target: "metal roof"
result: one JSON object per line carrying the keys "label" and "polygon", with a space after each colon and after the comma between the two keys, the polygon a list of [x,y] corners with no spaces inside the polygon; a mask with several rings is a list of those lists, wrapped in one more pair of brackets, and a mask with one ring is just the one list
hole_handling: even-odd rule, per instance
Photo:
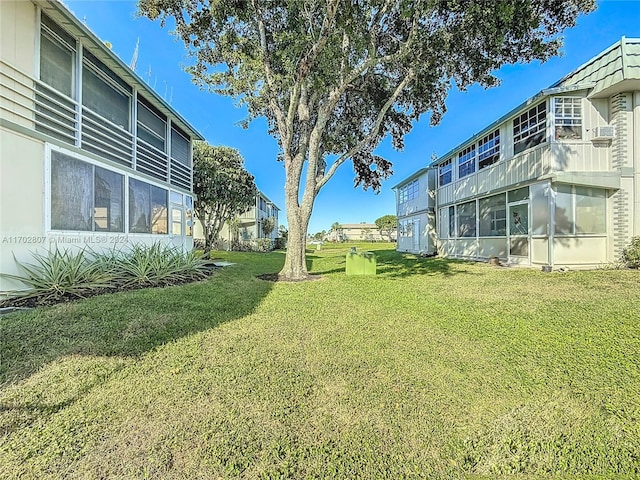
{"label": "metal roof", "polygon": [[89,51],[130,85],[143,92],[145,99],[149,101],[161,112],[169,118],[183,130],[198,140],[206,140],[201,134],[169,104],[163,99],[140,77],[113,52],[59,0],[31,0],[37,5],[50,17],[65,30],[80,41]]}

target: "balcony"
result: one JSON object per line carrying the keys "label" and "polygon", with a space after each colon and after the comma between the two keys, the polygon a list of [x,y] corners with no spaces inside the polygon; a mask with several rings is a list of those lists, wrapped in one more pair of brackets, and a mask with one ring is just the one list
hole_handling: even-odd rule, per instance
{"label": "balcony", "polygon": [[558,172],[607,172],[611,171],[609,149],[595,146],[589,141],[564,142],[546,142],[533,148],[452,182],[437,189],[438,199],[438,205],[445,205],[506,188],[510,186],[549,177]]}
{"label": "balcony", "polygon": [[192,168],[171,157],[166,153],[146,143],[128,131],[84,107],[75,100],[60,93],[36,79],[20,71],[4,61],[0,60],[0,110],[2,118],[18,126],[44,134],[55,142],[74,146],[108,160],[130,168],[173,185],[192,191]]}

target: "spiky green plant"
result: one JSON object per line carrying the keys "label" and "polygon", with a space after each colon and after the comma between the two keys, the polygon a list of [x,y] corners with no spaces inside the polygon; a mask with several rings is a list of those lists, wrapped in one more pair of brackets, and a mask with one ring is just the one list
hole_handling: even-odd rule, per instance
{"label": "spiky green plant", "polygon": [[16,292],[10,297],[23,299],[38,298],[44,301],[55,301],[67,296],[82,298],[97,290],[164,285],[200,279],[206,277],[208,272],[207,262],[191,252],[185,254],[176,248],[155,243],[151,245],[135,245],[129,250],[121,251],[114,249],[100,252],[87,249],[75,251],[56,249],[45,254],[33,253],[34,263],[25,263],[15,260],[25,275],[0,274],[4,277],[19,281],[27,286],[27,290]]}
{"label": "spiky green plant", "polygon": [[14,258],[24,275],[0,274],[4,277],[19,281],[27,286],[28,290],[17,292],[14,296],[26,299],[27,298],[39,297],[45,300],[56,300],[65,296],[84,297],[88,292],[110,287],[113,277],[111,272],[103,270],[100,263],[94,262],[92,256],[84,250],[73,251],[69,250],[61,250],[57,248],[44,254],[33,252],[34,263],[23,263]]}
{"label": "spiky green plant", "polygon": [[[178,282],[196,278],[201,278],[205,276],[205,262],[190,253],[185,254],[179,249],[157,243],[150,245],[134,245],[130,250],[113,256],[109,264],[114,274],[116,282],[126,286],[158,285],[165,283]],[[106,265],[108,260],[102,260]]]}

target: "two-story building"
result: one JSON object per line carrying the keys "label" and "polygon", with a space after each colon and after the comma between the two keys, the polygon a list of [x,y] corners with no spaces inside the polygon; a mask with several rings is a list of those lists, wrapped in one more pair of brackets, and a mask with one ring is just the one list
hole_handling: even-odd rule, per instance
{"label": "two-story building", "polygon": [[435,209],[435,176],[429,168],[422,168],[393,187],[396,194],[396,213],[398,221],[397,238],[397,250],[419,254],[432,254],[436,252]]}
{"label": "two-story building", "polygon": [[[42,253],[55,248],[121,248],[137,243],[162,243],[186,250],[192,249],[192,139],[204,140],[197,131],[122,61],[60,2],[53,0],[8,1],[0,1],[0,273],[19,273],[15,260],[29,262],[34,251]],[[16,282],[0,277],[0,291],[21,288]]]}
{"label": "two-story building", "polygon": [[397,229],[390,232],[385,231],[381,231],[375,223],[370,223],[362,222],[353,224],[340,224],[340,229],[333,229],[327,233],[324,240],[335,242],[355,242],[359,241],[370,242],[380,242],[395,241],[397,237]]}
{"label": "two-story building", "polygon": [[[240,228],[239,233],[240,239],[247,241],[259,238],[269,238],[273,240],[278,237],[279,218],[278,217],[279,209],[262,191],[257,192],[255,205],[239,216],[240,220]],[[264,232],[262,227],[265,220],[270,218],[273,219],[274,227],[267,237]]]}
{"label": "two-story building", "polygon": [[[249,242],[261,238],[269,238],[274,241],[279,235],[278,231],[279,223],[279,207],[273,202],[262,192],[258,191],[256,195],[254,205],[245,212],[238,216],[239,221],[238,238],[240,241]],[[220,248],[229,248],[234,235],[226,222],[219,233]],[[204,240],[204,232],[199,221],[195,223],[194,235],[196,239]],[[274,229],[266,236],[263,227],[264,221],[269,218],[273,219]]]}
{"label": "two-story building", "polygon": [[[616,260],[633,236],[640,235],[640,39],[624,38],[556,83],[523,103],[435,161],[427,174],[432,176],[435,186],[438,253],[445,256],[472,259],[485,259],[495,256],[511,264],[553,267],[592,267]],[[403,182],[396,187],[399,192],[408,182]],[[398,217],[402,212],[398,198]]]}

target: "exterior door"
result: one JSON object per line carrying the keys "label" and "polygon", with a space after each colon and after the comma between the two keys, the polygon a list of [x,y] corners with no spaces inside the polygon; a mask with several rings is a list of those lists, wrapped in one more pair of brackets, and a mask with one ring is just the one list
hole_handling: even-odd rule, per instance
{"label": "exterior door", "polygon": [[418,219],[414,219],[413,222],[413,249],[416,253],[420,251],[420,239],[421,235],[420,226],[420,220]]}
{"label": "exterior door", "polygon": [[530,264],[530,243],[529,200],[508,204],[508,234],[509,262],[519,264]]}

